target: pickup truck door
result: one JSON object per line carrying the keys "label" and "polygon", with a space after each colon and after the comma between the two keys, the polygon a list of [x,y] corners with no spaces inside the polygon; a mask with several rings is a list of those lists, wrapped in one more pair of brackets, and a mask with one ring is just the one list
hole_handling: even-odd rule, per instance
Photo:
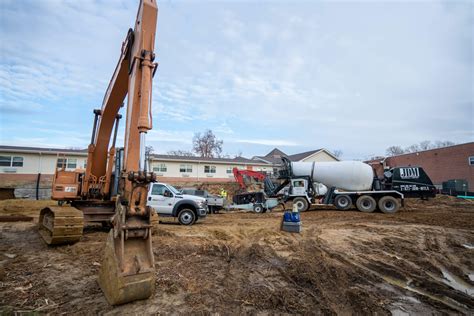
{"label": "pickup truck door", "polygon": [[[148,198],[148,205],[154,208],[158,214],[172,214],[173,207],[175,203],[175,199],[173,194],[165,185],[159,184],[154,183]],[[165,196],[165,191],[167,191],[171,194],[169,197]]]}

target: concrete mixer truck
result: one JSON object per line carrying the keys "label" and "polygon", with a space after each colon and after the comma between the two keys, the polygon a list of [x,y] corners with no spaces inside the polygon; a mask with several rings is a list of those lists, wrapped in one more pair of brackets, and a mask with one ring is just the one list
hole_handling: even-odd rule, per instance
{"label": "concrete mixer truck", "polygon": [[[319,183],[324,185],[329,189],[323,200],[323,204],[332,204],[341,210],[349,210],[354,204],[359,211],[366,212],[372,212],[378,209],[385,213],[395,213],[404,205],[404,198],[427,198],[436,196],[436,189],[428,176],[421,167],[398,167],[385,171],[383,179],[379,179],[374,173],[372,167],[367,164],[357,161],[319,162],[292,162],[286,158],[282,158],[284,167],[280,170],[280,178],[305,178],[312,183]],[[307,200],[302,207],[297,207],[302,211],[307,210],[312,200]]]}

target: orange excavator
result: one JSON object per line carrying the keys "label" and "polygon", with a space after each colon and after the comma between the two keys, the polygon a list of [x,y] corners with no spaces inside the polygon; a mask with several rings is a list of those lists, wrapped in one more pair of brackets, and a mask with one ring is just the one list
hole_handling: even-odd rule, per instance
{"label": "orange excavator", "polygon": [[[56,171],[53,182],[52,199],[58,201],[59,206],[45,208],[40,212],[39,225],[39,232],[47,244],[56,244],[73,243],[79,240],[82,234],[84,224],[95,222],[109,223],[113,226],[108,235],[99,275],[99,284],[110,304],[116,305],[150,297],[154,291],[155,281],[154,259],[152,249],[152,209],[146,205],[149,183],[156,180],[155,174],[146,170],[145,145],[145,136],[152,127],[152,79],[157,67],[154,50],[156,28],[158,11],[156,0],[141,0],[139,6],[134,29],[130,29],[123,43],[119,60],[105,94],[101,110],[94,110],[95,116],[91,141],[89,146],[86,170],[67,171],[64,167]],[[124,148],[119,150],[115,148],[120,116],[119,111],[127,96]]]}

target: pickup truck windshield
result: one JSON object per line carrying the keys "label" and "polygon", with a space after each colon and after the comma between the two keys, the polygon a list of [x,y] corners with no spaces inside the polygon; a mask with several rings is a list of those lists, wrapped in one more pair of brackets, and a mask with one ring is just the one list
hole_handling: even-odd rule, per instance
{"label": "pickup truck windshield", "polygon": [[173,193],[177,195],[181,195],[182,193],[172,186],[170,185],[168,185],[168,187],[172,192]]}

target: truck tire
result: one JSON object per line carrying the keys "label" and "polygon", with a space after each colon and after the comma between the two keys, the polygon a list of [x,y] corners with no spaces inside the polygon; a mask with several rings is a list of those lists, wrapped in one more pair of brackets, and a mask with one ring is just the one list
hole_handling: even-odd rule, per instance
{"label": "truck tire", "polygon": [[334,204],[338,210],[346,210],[350,209],[352,205],[352,201],[349,195],[337,195],[334,200]]}
{"label": "truck tire", "polygon": [[357,209],[362,212],[368,212],[368,213],[372,212],[376,209],[377,205],[377,203],[374,198],[368,195],[362,195],[357,199],[356,204]]}
{"label": "truck tire", "polygon": [[253,208],[253,211],[256,213],[264,213],[264,209],[263,205],[259,204],[255,204]]}
{"label": "truck tire", "polygon": [[181,225],[184,225],[188,226],[194,224],[196,220],[196,216],[193,210],[186,208],[185,208],[181,210],[178,215],[178,220]]}
{"label": "truck tire", "polygon": [[380,210],[384,213],[391,214],[396,213],[399,209],[400,208],[400,204],[399,200],[394,197],[390,196],[384,196],[379,200],[378,205]]}
{"label": "truck tire", "polygon": [[304,212],[308,210],[309,208],[309,204],[307,200],[305,198],[301,197],[296,197],[298,198],[293,199],[293,205],[296,205],[299,212]]}

